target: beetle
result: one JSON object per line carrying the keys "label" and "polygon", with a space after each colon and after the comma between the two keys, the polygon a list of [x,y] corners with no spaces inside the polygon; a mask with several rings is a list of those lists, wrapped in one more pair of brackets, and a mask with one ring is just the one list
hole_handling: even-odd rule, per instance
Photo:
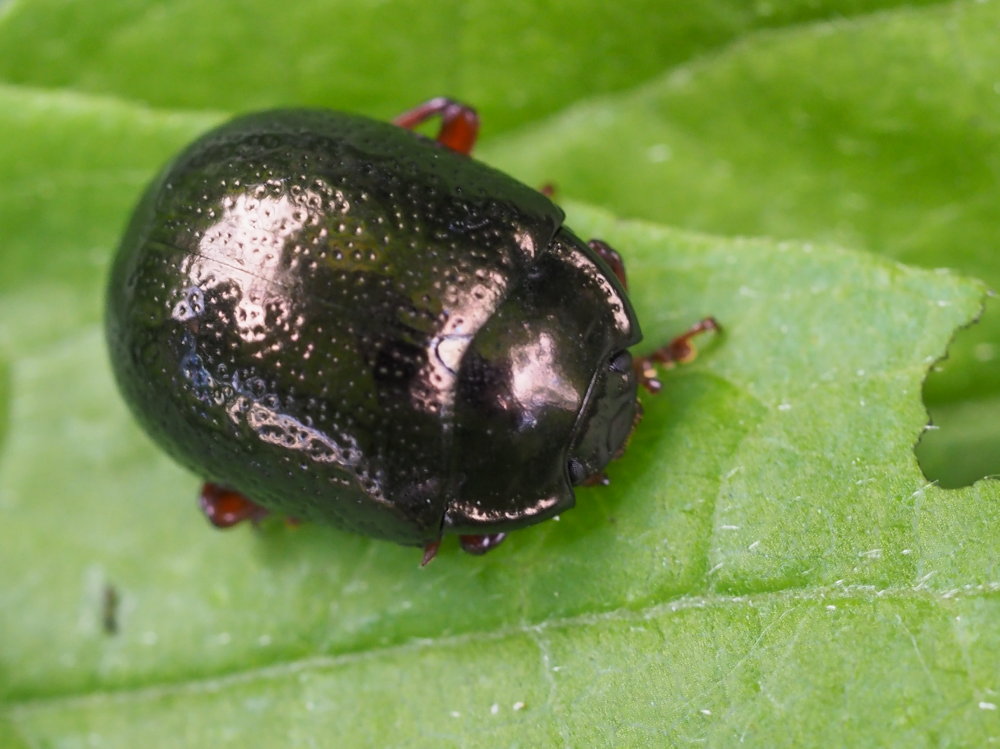
{"label": "beetle", "polygon": [[[424,549],[424,565],[433,557],[444,534],[457,534],[465,551],[481,554],[495,547],[508,531],[550,518],[574,506],[574,486],[606,482],[604,468],[623,448],[640,416],[637,387],[658,391],[655,367],[691,357],[693,336],[719,326],[709,317],[652,354],[634,361],[628,350],[642,339],[619,255],[599,239],[584,242],[563,225],[564,214],[547,196],[469,157],[479,129],[475,110],[452,99],[437,97],[389,122],[328,110],[275,110],[241,116],[197,139],[166,166],[140,199],[112,264],[107,298],[106,329],[113,371],[125,400],[148,435],[180,463],[205,478],[200,504],[211,523],[222,528],[274,512]],[[435,116],[441,128],[434,140],[413,129]]]}

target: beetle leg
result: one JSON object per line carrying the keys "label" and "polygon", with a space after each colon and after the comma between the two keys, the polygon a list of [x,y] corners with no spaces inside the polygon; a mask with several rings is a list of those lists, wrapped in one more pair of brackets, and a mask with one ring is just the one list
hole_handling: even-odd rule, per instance
{"label": "beetle leg", "polygon": [[199,504],[202,511],[210,522],[217,528],[227,528],[247,520],[257,523],[269,514],[268,510],[256,504],[237,492],[217,484],[206,482],[202,487],[199,497]]}
{"label": "beetle leg", "polygon": [[466,155],[470,154],[476,141],[479,124],[478,115],[473,108],[446,97],[436,97],[396,117],[392,122],[396,125],[410,130],[435,115],[440,115],[442,122],[436,141],[453,150]]}
{"label": "beetle leg", "polygon": [[595,252],[609,267],[621,283],[623,288],[627,291],[628,287],[624,263],[619,253],[602,240],[596,239],[590,239],[587,244],[589,248]]}
{"label": "beetle leg", "polygon": [[706,317],[691,327],[688,331],[672,340],[665,346],[652,352],[645,357],[637,358],[633,365],[640,383],[648,392],[655,393],[662,389],[662,384],[656,377],[656,364],[661,364],[669,367],[681,363],[685,363],[694,359],[696,352],[692,339],[696,336],[708,331],[721,331],[721,327],[713,317]]}
{"label": "beetle leg", "polygon": [[580,486],[588,487],[593,486],[606,486],[610,485],[610,478],[603,471],[599,471],[586,479],[580,483]]}
{"label": "beetle leg", "polygon": [[436,540],[429,542],[424,546],[422,560],[420,565],[421,567],[425,566],[435,558],[438,552],[441,542],[440,538]]}
{"label": "beetle leg", "polygon": [[475,535],[459,535],[460,545],[465,552],[475,555],[482,555],[495,548],[505,539],[507,533],[493,533],[495,534]]}

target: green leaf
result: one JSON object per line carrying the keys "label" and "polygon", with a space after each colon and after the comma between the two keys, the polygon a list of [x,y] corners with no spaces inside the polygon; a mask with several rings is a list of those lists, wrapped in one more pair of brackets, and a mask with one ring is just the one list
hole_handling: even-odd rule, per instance
{"label": "green leaf", "polygon": [[[1000,490],[994,481],[951,492],[926,482],[911,450],[927,420],[920,398],[924,377],[954,333],[980,313],[985,286],[952,273],[919,270],[812,240],[832,239],[901,255],[933,267],[952,261],[991,280],[987,202],[996,188],[980,175],[943,210],[948,164],[980,174],[958,157],[979,147],[990,168],[993,99],[953,84],[964,75],[978,83],[988,78],[993,5],[886,5],[881,15],[847,4],[678,4],[540,13],[528,6],[388,4],[375,9],[319,2],[278,8],[262,3],[71,4],[15,0],[0,13],[0,139],[0,220],[4,242],[0,283],[0,746],[573,745],[986,745],[1000,735]],[[104,274],[119,232],[144,183],[170,154],[232,109],[292,102],[342,106],[383,116],[444,90],[485,105],[483,155],[529,179],[654,222],[623,221],[595,207],[569,202],[570,226],[622,249],[648,347],[664,341],[707,313],[719,317],[726,332],[703,340],[697,361],[667,374],[625,456],[610,467],[611,487],[580,490],[576,510],[522,532],[482,560],[465,557],[449,544],[429,568],[417,569],[417,552],[315,526],[210,531],[194,507],[198,479],[174,466],[141,435],[114,391],[100,327]],[[898,110],[906,136],[851,169],[798,130],[776,125],[797,100],[816,141],[832,143]],[[993,390],[959,359],[967,383],[947,389],[952,403],[972,408]],[[804,237],[798,242],[697,235],[662,225]],[[929,76],[959,38],[967,68]],[[879,87],[860,72],[866,59],[895,76]],[[852,190],[864,207],[855,223],[845,212]],[[916,136],[921,122],[951,145]]]}

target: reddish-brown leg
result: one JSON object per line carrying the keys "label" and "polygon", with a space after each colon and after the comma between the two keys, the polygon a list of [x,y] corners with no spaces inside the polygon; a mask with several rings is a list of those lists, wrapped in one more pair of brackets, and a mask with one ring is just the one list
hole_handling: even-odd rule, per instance
{"label": "reddish-brown leg", "polygon": [[237,492],[217,484],[207,482],[203,485],[199,498],[199,502],[201,509],[209,521],[217,528],[227,528],[244,521],[258,522],[268,515],[268,510],[256,504]]}
{"label": "reddish-brown leg", "polygon": [[476,141],[479,124],[478,115],[473,108],[446,97],[436,97],[400,115],[393,120],[394,124],[410,130],[436,115],[441,117],[441,127],[436,139],[441,144],[453,150],[466,155],[470,154]]}
{"label": "reddish-brown leg", "polygon": [[420,567],[425,566],[435,558],[438,552],[441,543],[440,539],[430,542],[425,545],[423,551],[423,555]]}
{"label": "reddish-brown leg", "polygon": [[493,533],[495,534],[477,535],[460,535],[459,539],[461,547],[465,552],[475,555],[482,555],[494,549],[503,542],[507,533]]}
{"label": "reddish-brown leg", "polygon": [[[708,331],[721,331],[721,327],[713,317],[706,317],[683,334],[675,338],[665,346],[652,352],[647,356],[635,359],[633,365],[640,385],[650,392],[655,393],[660,391],[662,384],[656,377],[656,363],[669,366],[690,361],[695,357],[696,352],[692,340],[695,336]],[[604,260],[626,290],[628,287],[624,263],[620,255],[604,241],[592,238],[588,243],[589,247]]]}
{"label": "reddish-brown leg", "polygon": [[656,377],[656,364],[670,366],[690,361],[695,357],[696,351],[692,341],[694,337],[708,331],[721,331],[721,327],[713,317],[706,317],[691,327],[688,331],[672,340],[665,346],[652,352],[646,356],[635,360],[633,365],[639,379],[639,383],[649,392],[656,393],[662,388],[662,384]]}
{"label": "reddish-brown leg", "polygon": [[606,486],[610,485],[610,479],[602,470],[584,480],[580,485],[581,486],[589,487],[594,486]]}
{"label": "reddish-brown leg", "polygon": [[624,263],[619,253],[602,240],[596,239],[592,239],[588,241],[588,247],[598,254],[606,263],[621,283],[623,288],[627,291],[628,287]]}

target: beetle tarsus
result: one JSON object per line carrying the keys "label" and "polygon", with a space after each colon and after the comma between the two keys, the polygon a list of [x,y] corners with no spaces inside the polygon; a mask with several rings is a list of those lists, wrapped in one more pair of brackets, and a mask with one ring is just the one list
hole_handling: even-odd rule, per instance
{"label": "beetle tarsus", "polygon": [[470,154],[473,148],[478,134],[479,120],[475,109],[446,97],[436,97],[396,117],[392,123],[409,130],[436,115],[440,115],[442,123],[436,141],[453,150],[466,155]]}
{"label": "beetle tarsus", "polygon": [[640,384],[649,392],[655,394],[661,390],[662,384],[657,377],[656,364],[670,367],[680,363],[687,363],[695,358],[697,352],[691,340],[698,335],[710,331],[721,332],[722,328],[714,317],[706,317],[694,325],[686,332],[670,341],[668,344],[644,357],[635,360],[634,367]]}
{"label": "beetle tarsus", "polygon": [[475,555],[482,555],[496,548],[506,538],[506,533],[492,533],[494,534],[476,535],[459,535],[460,545],[465,552]]}
{"label": "beetle tarsus", "polygon": [[199,505],[206,518],[217,528],[228,528],[248,520],[256,524],[269,514],[268,510],[254,503],[239,493],[226,487],[210,482],[205,482],[202,487],[199,497]]}
{"label": "beetle tarsus", "polygon": [[423,549],[423,555],[420,566],[423,567],[430,563],[437,556],[441,541],[440,539],[426,543]]}
{"label": "beetle tarsus", "polygon": [[579,485],[587,487],[596,486],[607,486],[611,483],[610,479],[604,471],[599,471],[586,479]]}

